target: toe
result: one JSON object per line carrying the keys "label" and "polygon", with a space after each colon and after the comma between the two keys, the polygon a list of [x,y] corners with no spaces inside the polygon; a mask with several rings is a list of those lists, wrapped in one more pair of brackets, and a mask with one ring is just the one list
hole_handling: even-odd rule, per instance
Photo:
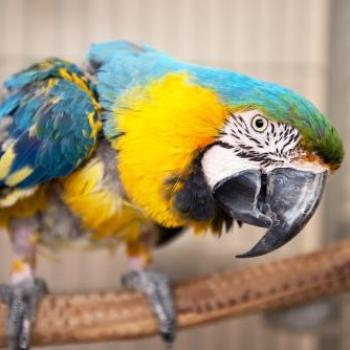
{"label": "toe", "polygon": [[34,283],[30,281],[18,284],[12,287],[0,285],[0,296],[7,304],[9,308],[7,323],[8,349],[13,350],[28,350],[29,348],[31,337],[31,329],[36,310],[39,303],[46,290],[46,286],[44,282],[40,280],[34,280]]}
{"label": "toe", "polygon": [[174,342],[176,334],[176,312],[169,278],[165,275],[155,272],[147,270],[142,270],[138,271],[131,271],[125,275],[124,275],[122,280],[125,285],[132,287],[146,295],[151,305],[153,311],[159,321],[160,329],[160,333],[165,343],[170,346]]}
{"label": "toe", "polygon": [[164,343],[168,345],[168,348],[171,348],[175,341],[176,336],[175,333],[176,332],[161,332],[161,336]]}

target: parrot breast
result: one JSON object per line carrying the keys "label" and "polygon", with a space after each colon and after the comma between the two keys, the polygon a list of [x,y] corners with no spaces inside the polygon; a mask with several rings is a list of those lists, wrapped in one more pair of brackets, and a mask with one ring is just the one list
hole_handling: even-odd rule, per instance
{"label": "parrot breast", "polygon": [[118,168],[121,181],[128,196],[138,207],[142,208],[146,216],[167,227],[174,227],[181,226],[191,223],[175,209],[173,203],[176,194],[184,185],[184,181],[190,173],[194,159],[201,151],[214,142],[229,113],[227,107],[223,105],[215,92],[191,82],[190,77],[185,73],[180,73],[170,73],[144,87],[136,87],[117,100],[114,115],[120,136],[112,142],[113,146],[118,152]]}
{"label": "parrot breast", "polygon": [[80,246],[87,247],[100,246],[113,247],[122,241],[132,243],[138,241],[143,228],[150,224],[141,213],[142,212],[123,199],[123,191],[116,170],[116,153],[107,142],[101,142],[91,158],[83,165],[70,175],[51,183],[47,186],[40,188],[33,196],[20,200],[13,206],[1,211],[0,223],[15,222],[18,218],[32,216],[39,242],[43,245],[53,249]]}

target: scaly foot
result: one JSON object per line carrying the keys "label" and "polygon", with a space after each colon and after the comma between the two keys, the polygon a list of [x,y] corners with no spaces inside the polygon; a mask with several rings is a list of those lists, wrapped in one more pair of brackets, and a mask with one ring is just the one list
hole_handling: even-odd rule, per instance
{"label": "scaly foot", "polygon": [[151,304],[152,308],[160,323],[160,333],[165,343],[170,346],[173,344],[176,334],[176,312],[169,279],[166,275],[148,270],[143,270],[132,270],[122,276],[122,281],[123,285],[133,288],[145,294],[148,298]]}
{"label": "scaly foot", "polygon": [[31,330],[34,320],[37,307],[44,294],[47,293],[47,288],[45,282],[40,279],[36,279],[33,281],[23,281],[13,286],[4,285],[0,285],[0,298],[8,305],[9,309],[7,324],[8,350],[28,350],[30,346]]}

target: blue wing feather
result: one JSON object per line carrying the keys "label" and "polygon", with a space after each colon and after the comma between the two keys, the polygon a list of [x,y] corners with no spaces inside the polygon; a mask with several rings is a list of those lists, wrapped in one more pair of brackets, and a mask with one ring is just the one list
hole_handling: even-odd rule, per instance
{"label": "blue wing feather", "polygon": [[98,105],[83,73],[75,65],[56,59],[50,59],[15,75],[4,83],[10,94],[0,105],[0,125],[4,118],[10,118],[6,131],[6,137],[1,139],[0,158],[0,168],[9,165],[1,161],[7,152],[13,152],[14,156],[9,167],[1,181],[0,187],[6,186],[6,180],[25,167],[32,169],[30,174],[13,185],[14,188],[26,188],[35,186],[59,177],[65,176],[74,171],[89,155],[95,146],[97,135],[93,131],[96,126],[98,115]]}
{"label": "blue wing feather", "polygon": [[49,58],[42,62],[35,64],[24,70],[23,70],[18,73],[11,76],[4,82],[4,86],[9,90],[13,90],[21,88],[37,81],[43,81],[49,78],[62,78],[62,74],[60,72],[61,68],[69,72],[77,75],[84,79],[85,79],[83,72],[74,64],[64,60],[56,58]]}

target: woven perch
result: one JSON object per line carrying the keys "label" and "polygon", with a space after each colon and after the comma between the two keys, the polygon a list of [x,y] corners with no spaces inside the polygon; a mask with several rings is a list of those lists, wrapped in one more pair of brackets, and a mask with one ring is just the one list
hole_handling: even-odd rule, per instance
{"label": "woven perch", "polygon": [[[186,328],[230,317],[287,307],[350,290],[350,241],[343,242],[316,252],[278,261],[250,266],[176,284],[175,293],[178,315],[179,328]],[[126,290],[122,291],[72,295],[47,295],[40,306],[33,336],[33,345],[52,345],[72,343],[85,343],[138,338],[157,334],[157,324],[144,297],[138,293]],[[0,304],[0,346],[5,346],[5,329],[6,307]]]}

